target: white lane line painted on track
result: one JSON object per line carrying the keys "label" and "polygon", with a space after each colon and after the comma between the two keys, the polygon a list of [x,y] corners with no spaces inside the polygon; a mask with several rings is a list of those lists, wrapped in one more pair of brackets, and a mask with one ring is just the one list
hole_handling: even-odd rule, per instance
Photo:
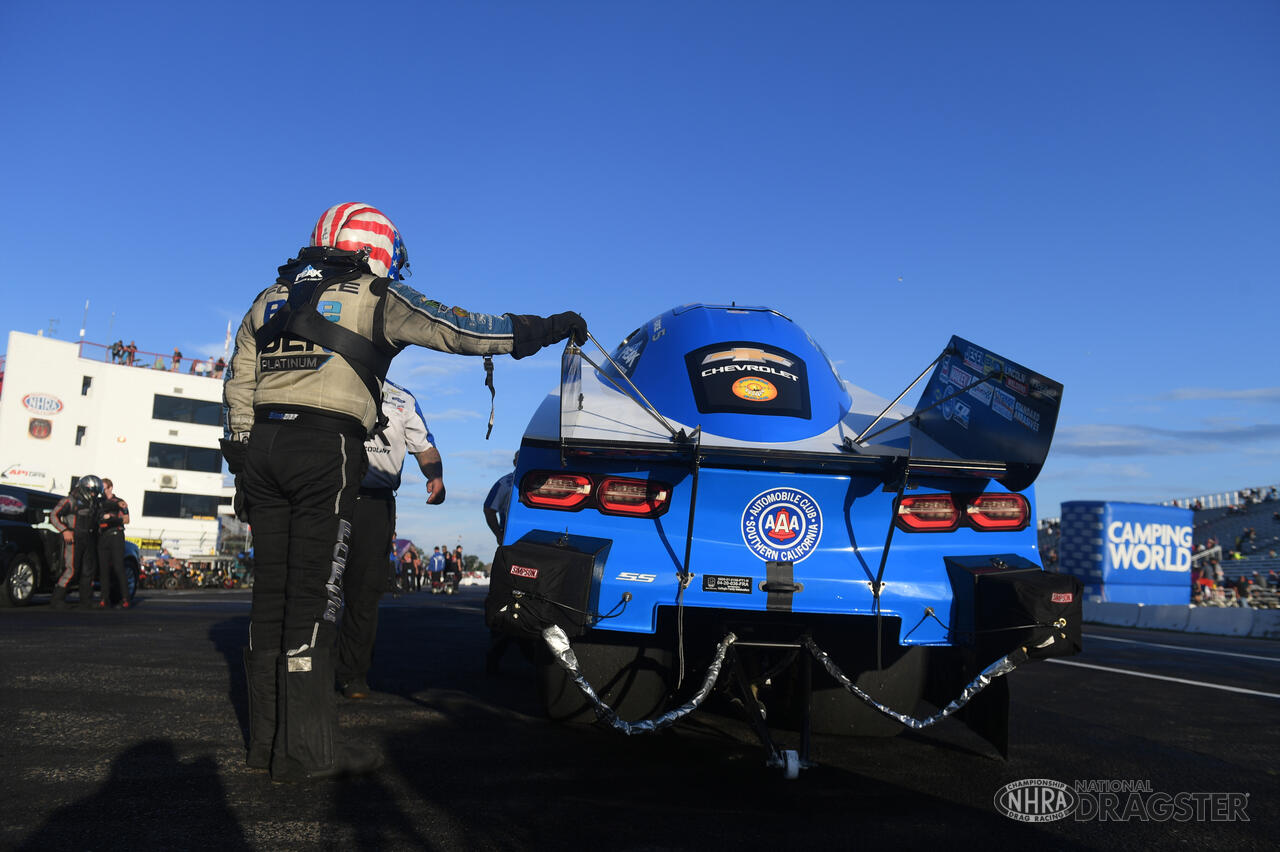
{"label": "white lane line painted on track", "polygon": [[1271,693],[1212,683],[1159,675],[1066,660],[1051,658],[1047,662],[1102,671],[1183,684],[1211,688],[1223,691],[1280,699],[1280,693]]}
{"label": "white lane line painted on track", "polygon": [[1084,633],[1084,638],[1115,642],[1183,651],[1257,660],[1275,663],[1280,663],[1280,657],[1272,657],[1232,652],[1228,652],[1184,646],[1147,642],[1103,635]]}

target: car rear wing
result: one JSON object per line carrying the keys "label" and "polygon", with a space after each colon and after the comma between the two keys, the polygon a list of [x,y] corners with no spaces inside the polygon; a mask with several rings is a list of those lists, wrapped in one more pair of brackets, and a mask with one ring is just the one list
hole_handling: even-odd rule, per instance
{"label": "car rear wing", "polygon": [[[877,415],[853,412],[826,434],[804,441],[776,444],[741,442],[703,434],[698,426],[673,422],[656,409],[596,341],[592,340],[615,370],[605,371],[571,342],[563,350],[557,441],[563,457],[604,456],[659,460],[696,455],[700,466],[792,469],[819,472],[880,475],[888,484],[909,468],[914,474],[933,477],[996,479],[1011,490],[1022,490],[1034,482],[1044,463],[1054,433],[1063,385],[954,335],[946,348],[895,401]],[[896,404],[933,371],[917,405],[909,413]],[[583,361],[596,369],[591,377],[584,377]]]}

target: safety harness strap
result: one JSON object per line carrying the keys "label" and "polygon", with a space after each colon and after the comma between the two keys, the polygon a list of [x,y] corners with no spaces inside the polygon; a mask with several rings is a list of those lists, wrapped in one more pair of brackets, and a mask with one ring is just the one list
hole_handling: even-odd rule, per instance
{"label": "safety harness strap", "polygon": [[[282,280],[277,282],[289,290],[287,302],[255,333],[255,340],[259,349],[287,333],[306,340],[336,353],[343,358],[361,380],[373,399],[377,420],[374,433],[379,433],[388,423],[381,404],[381,386],[394,355],[357,333],[324,319],[317,309],[319,301],[330,286],[352,280],[362,273],[355,271],[323,281],[290,283]],[[381,327],[384,299],[380,299],[375,314],[375,329]]]}

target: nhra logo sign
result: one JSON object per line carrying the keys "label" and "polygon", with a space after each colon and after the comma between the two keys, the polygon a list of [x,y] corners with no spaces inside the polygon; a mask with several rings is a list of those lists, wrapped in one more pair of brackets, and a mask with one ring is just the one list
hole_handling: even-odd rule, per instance
{"label": "nhra logo sign", "polygon": [[22,402],[25,408],[32,412],[51,415],[59,413],[63,408],[63,402],[54,395],[39,393],[29,393],[22,398]]}
{"label": "nhra logo sign", "polygon": [[744,511],[741,524],[743,540],[752,552],[764,561],[800,562],[812,553],[820,541],[822,532],[822,516],[817,502],[805,492],[788,488],[774,488],[759,494],[750,501]]}

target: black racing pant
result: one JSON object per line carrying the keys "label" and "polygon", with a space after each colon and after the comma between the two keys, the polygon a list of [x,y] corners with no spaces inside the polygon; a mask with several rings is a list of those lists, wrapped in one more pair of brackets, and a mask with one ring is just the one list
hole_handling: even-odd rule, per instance
{"label": "black racing pant", "polygon": [[395,522],[395,502],[393,497],[362,494],[357,500],[344,584],[345,605],[337,641],[336,678],[342,684],[366,676],[371,666],[377,626],[379,598],[385,588]]}
{"label": "black racing pant", "polygon": [[342,579],[346,564],[356,495],[366,464],[362,432],[354,425],[347,431],[302,426],[295,422],[271,422],[254,425],[240,484],[248,507],[255,548],[255,577],[251,610],[250,648],[263,651],[291,651],[305,646],[331,649],[342,602]]}
{"label": "black racing pant", "polygon": [[79,592],[82,609],[93,601],[92,585],[97,573],[97,533],[77,529],[74,534],[74,551],[73,555],[76,571],[79,577]]}
{"label": "black racing pant", "polygon": [[120,601],[126,603],[129,599],[124,564],[124,548],[125,536],[122,528],[109,528],[100,532],[98,536],[98,577],[102,601],[111,602],[111,578],[113,578],[120,595]]}

